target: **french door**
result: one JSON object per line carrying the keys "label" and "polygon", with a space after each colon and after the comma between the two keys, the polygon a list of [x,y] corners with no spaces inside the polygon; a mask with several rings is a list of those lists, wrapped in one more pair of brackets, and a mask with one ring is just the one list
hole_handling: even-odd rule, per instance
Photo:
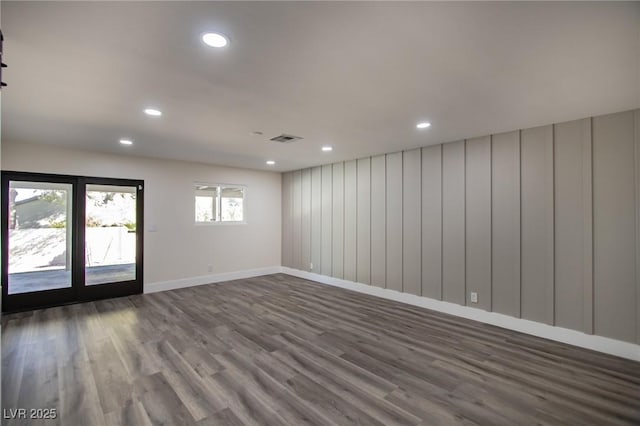
{"label": "french door", "polygon": [[2,172],[2,311],[26,310],[55,305],[142,293],[143,287],[143,181],[15,172]]}

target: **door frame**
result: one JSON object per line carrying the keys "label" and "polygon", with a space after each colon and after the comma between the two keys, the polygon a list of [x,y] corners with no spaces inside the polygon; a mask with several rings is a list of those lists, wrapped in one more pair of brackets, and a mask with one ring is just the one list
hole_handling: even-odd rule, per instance
{"label": "door frame", "polygon": [[[78,252],[78,241],[77,236],[78,222],[73,215],[77,215],[77,208],[79,200],[77,192],[77,186],[73,177],[61,175],[53,175],[19,172],[2,172],[1,179],[1,217],[2,259],[1,263],[2,273],[2,312],[26,310],[35,307],[40,307],[70,303],[76,298],[77,291],[73,284],[77,270],[77,258],[74,254]],[[71,248],[72,252],[71,261],[71,287],[8,295],[9,228],[9,184],[11,180],[39,182],[63,183],[72,185],[72,198],[66,201],[72,203],[72,215],[70,222],[72,233]]]}
{"label": "door frame", "polygon": [[[78,292],[78,301],[88,301],[114,297],[119,297],[143,293],[143,248],[144,212],[143,192],[144,188],[144,181],[140,180],[93,177],[78,177],[78,191],[81,202],[78,203],[77,215],[82,218],[77,234],[79,245],[79,253],[81,257],[76,280]],[[132,186],[136,188],[136,280],[122,281],[111,283],[107,283],[89,286],[85,285],[85,255],[86,249],[85,245],[86,215],[86,185],[94,185]]]}
{"label": "door frame", "polygon": [[[93,177],[12,171],[1,171],[1,218],[0,223],[2,247],[1,254],[2,312],[10,312],[35,309],[114,297],[143,293],[144,227],[144,180]],[[37,292],[8,294],[9,234],[9,182],[13,180],[22,181],[63,183],[72,184],[72,215],[70,223],[73,235],[71,243],[71,287],[67,288],[36,291]],[[85,286],[85,268],[86,184],[125,186],[136,187],[136,280]]]}

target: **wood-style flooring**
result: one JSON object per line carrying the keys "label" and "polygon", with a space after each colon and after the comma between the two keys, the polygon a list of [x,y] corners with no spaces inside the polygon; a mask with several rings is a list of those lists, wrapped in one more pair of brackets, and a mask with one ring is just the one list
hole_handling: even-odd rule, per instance
{"label": "wood-style flooring", "polygon": [[[256,278],[9,315],[2,317],[2,390],[3,424],[117,425],[243,425],[260,424],[279,425],[428,425],[447,424],[517,425],[534,424],[640,424],[640,363],[634,362],[386,300],[278,274]],[[44,421],[6,419],[14,408],[57,408],[57,420]]]}

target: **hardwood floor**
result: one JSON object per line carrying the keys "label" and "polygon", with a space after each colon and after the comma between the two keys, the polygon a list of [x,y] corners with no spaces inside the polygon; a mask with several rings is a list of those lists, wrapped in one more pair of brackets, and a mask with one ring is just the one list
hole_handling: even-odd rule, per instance
{"label": "hardwood floor", "polygon": [[[625,360],[386,300],[278,274],[271,276],[2,316],[2,388],[3,424],[128,425],[171,424],[181,425],[304,424],[328,425],[541,424],[640,424],[640,363]],[[6,419],[11,408],[57,408],[56,421]]]}

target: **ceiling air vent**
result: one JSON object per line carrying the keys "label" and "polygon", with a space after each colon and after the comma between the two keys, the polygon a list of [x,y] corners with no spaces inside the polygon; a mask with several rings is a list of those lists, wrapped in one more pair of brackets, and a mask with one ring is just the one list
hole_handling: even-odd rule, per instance
{"label": "ceiling air vent", "polygon": [[302,139],[302,137],[286,134],[281,134],[281,135],[274,137],[269,140],[282,143],[290,143]]}

